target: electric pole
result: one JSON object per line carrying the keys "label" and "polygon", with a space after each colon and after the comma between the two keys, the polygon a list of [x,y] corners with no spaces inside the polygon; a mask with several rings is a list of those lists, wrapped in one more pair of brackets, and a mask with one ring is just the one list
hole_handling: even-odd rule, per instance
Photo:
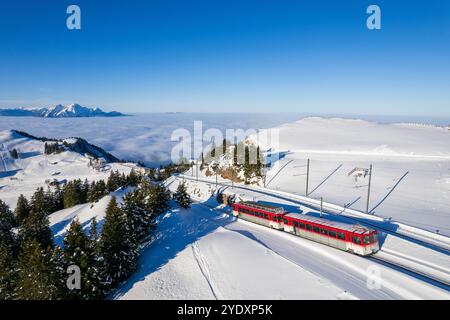
{"label": "electric pole", "polygon": [[198,183],[198,160],[196,163],[196,180]]}
{"label": "electric pole", "polygon": [[323,197],[321,197],[320,202],[320,218],[322,218],[323,214]]}
{"label": "electric pole", "polygon": [[366,211],[367,215],[369,212],[369,206],[370,196],[371,186],[372,170],[372,165],[371,163],[369,170],[369,176],[368,189],[367,196]]}
{"label": "electric pole", "polygon": [[310,159],[307,159],[307,170],[306,185],[306,196],[308,196],[309,190],[308,191],[309,183],[309,177],[310,163]]}

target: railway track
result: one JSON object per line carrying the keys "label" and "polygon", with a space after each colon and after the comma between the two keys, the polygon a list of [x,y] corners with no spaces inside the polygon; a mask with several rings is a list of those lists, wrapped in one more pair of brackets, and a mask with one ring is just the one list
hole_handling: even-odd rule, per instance
{"label": "railway track", "polygon": [[[356,217],[348,214],[343,214],[343,211],[331,208],[324,204],[323,209],[324,207],[326,213],[339,216],[342,216],[352,221],[384,232],[388,234],[394,235],[400,238],[417,243],[423,246],[445,254],[450,255],[450,245],[438,243],[433,239],[426,239],[422,236],[414,236],[410,234],[402,233],[386,228],[377,223],[372,223],[361,217]],[[258,190],[258,188],[252,188],[224,182],[218,182],[217,185],[219,185],[253,192],[263,194],[296,203],[317,210],[321,209],[317,205],[312,202],[306,203],[298,198],[282,194],[278,192],[269,190]],[[215,181],[199,178],[198,181],[210,184],[215,184]],[[186,179],[196,181],[196,178],[185,175],[179,175]]]}
{"label": "railway track", "polygon": [[[407,274],[445,290],[450,292],[450,270],[444,267],[436,265],[427,261],[425,261],[388,249],[381,248],[377,253],[362,258],[370,260]],[[201,205],[213,210],[215,210],[215,207],[202,203]],[[231,217],[233,215],[223,212]]]}
{"label": "railway track", "polygon": [[376,261],[377,262],[394,268],[395,269],[406,271],[406,273],[413,274],[417,276],[421,279],[431,283],[445,290],[450,292],[450,273],[440,270],[444,268],[436,268],[426,264],[427,263],[420,263],[416,261],[412,261],[415,259],[400,257],[399,254],[387,252],[382,250],[373,255],[365,257],[368,259]]}

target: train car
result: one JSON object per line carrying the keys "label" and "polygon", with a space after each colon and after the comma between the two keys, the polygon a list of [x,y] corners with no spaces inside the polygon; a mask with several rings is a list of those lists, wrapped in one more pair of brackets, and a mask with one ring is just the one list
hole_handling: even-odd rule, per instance
{"label": "train car", "polygon": [[359,225],[355,225],[334,221],[324,218],[318,218],[296,213],[288,213],[281,207],[263,204],[250,201],[239,202],[232,204],[233,210],[233,215],[242,219],[265,226],[280,230],[348,252],[363,256],[372,254],[378,251],[379,247],[377,231]]}
{"label": "train car", "polygon": [[247,201],[243,202],[237,203],[232,204],[233,210],[233,215],[248,221],[262,225],[279,230],[283,230],[283,216],[288,213],[281,207],[263,204],[251,201]]}
{"label": "train car", "polygon": [[378,251],[379,247],[377,231],[362,226],[333,221],[323,218],[315,218],[301,214],[289,213],[283,216],[283,226],[285,231],[307,239],[311,240],[346,251],[360,255],[369,255]]}

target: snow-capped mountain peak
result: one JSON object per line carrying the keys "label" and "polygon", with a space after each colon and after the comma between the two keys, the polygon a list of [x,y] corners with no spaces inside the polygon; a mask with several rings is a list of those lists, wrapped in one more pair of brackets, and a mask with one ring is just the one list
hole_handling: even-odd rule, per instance
{"label": "snow-capped mountain peak", "polygon": [[124,114],[115,111],[109,112],[105,112],[98,107],[92,108],[82,106],[78,104],[74,103],[65,106],[60,104],[51,107],[39,108],[24,108],[4,109],[0,109],[0,116],[30,116],[50,118],[82,117],[107,117],[124,116]]}

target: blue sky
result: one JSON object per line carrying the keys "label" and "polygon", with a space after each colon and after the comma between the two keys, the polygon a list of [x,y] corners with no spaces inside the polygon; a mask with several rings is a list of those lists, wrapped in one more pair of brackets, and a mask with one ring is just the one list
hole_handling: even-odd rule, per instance
{"label": "blue sky", "polygon": [[[183,111],[187,112],[224,111],[271,112],[275,111],[356,114],[381,114],[450,116],[450,2],[445,0],[415,1],[372,1],[356,0],[334,1],[267,1],[225,0],[191,1],[160,0],[148,1],[62,1],[26,1],[17,0],[0,3],[0,107],[37,106],[77,102],[84,105],[129,112]],[[366,29],[366,8],[371,4],[379,4],[382,14],[382,29],[374,31]],[[82,30],[70,31],[66,28],[66,9],[72,3],[81,7]]]}

